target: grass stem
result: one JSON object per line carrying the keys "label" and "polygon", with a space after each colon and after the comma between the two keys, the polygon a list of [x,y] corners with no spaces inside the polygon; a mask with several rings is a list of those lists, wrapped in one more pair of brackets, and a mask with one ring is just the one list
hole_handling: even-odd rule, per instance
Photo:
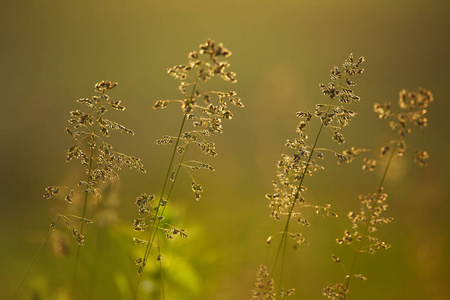
{"label": "grass stem", "polygon": [[[348,291],[350,284],[351,279],[354,274],[354,269],[358,255],[361,251],[363,247],[363,242],[368,232],[369,227],[373,214],[373,209],[375,206],[373,205],[371,211],[370,209],[368,219],[366,225],[361,236],[361,241],[357,249],[356,249],[350,269],[350,271],[347,276],[345,286],[345,290]],[[383,189],[384,182],[388,171],[397,149],[397,143],[396,143],[391,152],[384,171],[377,191],[375,199],[378,199]],[[344,295],[344,300],[346,299],[347,294]]]}
{"label": "grass stem", "polygon": [[[151,248],[159,226],[160,222],[158,215],[166,188],[170,176],[177,151],[178,145],[183,131],[187,118],[187,114],[185,113],[181,124],[172,153],[169,165],[166,174],[156,210],[155,217],[151,226],[149,237],[143,259],[143,265],[145,265],[150,254]],[[143,272],[140,272],[133,299],[137,299],[137,294],[141,280]],[[197,86],[199,78],[197,78],[191,93],[191,99],[194,95],[194,92]],[[176,175],[178,175],[178,172],[184,159],[184,156],[187,150],[186,148],[181,159]],[[175,182],[176,176],[170,188],[167,198],[169,198]],[[165,210],[165,206],[164,205],[162,212],[160,216],[162,216]],[[167,201],[170,199],[165,199]]]}
{"label": "grass stem", "polygon": [[[82,245],[78,244],[75,264],[74,271],[72,286],[71,297],[72,300],[74,299],[74,295],[76,282],[76,276],[78,267],[80,251]],[[90,147],[89,160],[88,172],[87,179],[87,186],[91,185],[91,175],[92,167],[94,159],[94,147]],[[91,135],[91,139],[90,143],[92,146],[95,142],[96,131],[100,114],[98,110],[96,120],[93,131]],[[86,188],[83,207],[82,218],[84,221],[86,214],[87,203],[89,192]],[[84,222],[81,222],[80,234],[82,236],[84,227]]]}
{"label": "grass stem", "polygon": [[[318,142],[320,136],[324,127],[323,121],[321,124],[310,152],[304,169],[299,183],[297,191],[294,197],[294,201],[290,207],[287,219],[284,228],[282,236],[276,255],[274,264],[271,273],[270,277],[272,277],[274,273],[279,257],[282,248],[283,246],[283,254],[282,265],[280,273],[280,282],[282,277],[284,266],[284,261],[286,249],[287,237],[289,230],[289,226],[291,218],[297,199],[299,199],[300,195],[301,188],[306,174],[310,165],[313,154]],[[329,103],[326,114],[328,114],[330,110],[333,99]]]}
{"label": "grass stem", "polygon": [[[12,300],[16,299],[17,294],[18,296],[19,291],[30,271],[39,254],[47,240],[53,230],[53,228],[51,228],[47,233],[39,247],[32,260],[26,271],[17,288],[12,299]],[[53,223],[53,225],[56,225],[60,218],[63,213],[67,207],[69,203],[67,201],[64,206]]]}

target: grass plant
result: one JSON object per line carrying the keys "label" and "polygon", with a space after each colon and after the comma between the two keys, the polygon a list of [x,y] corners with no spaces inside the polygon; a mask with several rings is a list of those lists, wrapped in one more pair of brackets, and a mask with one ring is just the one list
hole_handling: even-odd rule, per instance
{"label": "grass plant", "polygon": [[[295,289],[285,289],[281,287],[286,258],[286,249],[288,240],[293,241],[294,248],[304,244],[308,244],[301,231],[294,231],[291,221],[296,221],[300,226],[309,227],[310,223],[304,216],[303,210],[312,209],[320,216],[338,216],[330,210],[331,204],[312,204],[307,201],[305,195],[306,187],[304,183],[305,178],[324,168],[315,161],[323,159],[328,153],[336,157],[340,163],[344,162],[349,163],[361,150],[353,148],[342,152],[319,147],[319,140],[325,129],[330,130],[332,140],[342,145],[345,141],[341,128],[347,126],[356,113],[343,106],[360,100],[351,88],[357,84],[352,79],[363,72],[361,65],[364,61],[363,56],[356,60],[351,55],[344,61],[342,72],[336,65],[331,71],[331,82],[326,85],[320,83],[320,88],[324,95],[329,97],[328,104],[317,104],[314,111],[301,111],[296,114],[301,120],[296,130],[297,137],[293,140],[288,140],[286,145],[294,154],[282,154],[282,158],[277,164],[277,181],[273,181],[274,192],[265,196],[270,202],[271,216],[277,222],[283,222],[281,233],[271,234],[267,240],[269,247],[266,264],[270,262],[270,269],[263,265],[259,269],[255,288],[252,293],[253,299],[275,299],[275,297],[285,297],[294,294]],[[314,118],[321,123],[313,142],[309,143],[308,138],[309,124]],[[269,256],[270,247],[280,235],[275,251],[274,259]],[[275,281],[274,277],[278,278],[278,288],[275,287]]]}
{"label": "grass plant", "polygon": [[[62,221],[65,227],[69,228],[75,240],[77,249],[73,277],[71,298],[74,298],[77,273],[81,248],[85,243],[84,229],[86,225],[94,222],[87,218],[87,211],[88,203],[93,197],[102,198],[101,183],[114,181],[119,179],[118,171],[125,166],[145,173],[143,165],[138,158],[114,151],[112,145],[106,142],[106,138],[114,131],[122,132],[134,135],[133,131],[118,123],[105,118],[108,109],[122,111],[126,110],[119,99],[114,101],[105,93],[118,85],[109,81],[103,81],[95,85],[96,95],[90,98],[80,98],[77,102],[88,107],[87,112],[79,110],[71,111],[69,122],[73,128],[66,128],[66,132],[75,140],[75,144],[67,150],[67,163],[77,158],[85,168],[85,177],[72,186],[50,186],[45,189],[44,197],[48,199],[58,197],[64,200],[63,207],[51,223],[49,229],[23,277],[12,299],[16,299],[21,287],[44,245],[51,234]],[[64,213],[74,201],[78,209],[81,204],[81,210],[78,215]]]}
{"label": "grass plant", "polygon": [[[234,116],[228,107],[230,104],[239,107],[244,106],[234,90],[225,92],[208,90],[205,83],[215,77],[234,83],[236,82],[236,73],[227,70],[230,64],[222,59],[230,57],[231,52],[222,45],[208,39],[206,43],[199,45],[199,51],[189,52],[187,64],[177,65],[168,70],[169,74],[180,81],[178,88],[184,97],[179,100],[157,100],[153,109],[164,109],[171,103],[178,103],[182,111],[182,118],[180,127],[176,136],[166,135],[156,141],[157,145],[172,146],[173,148],[161,191],[158,195],[151,195],[143,194],[136,199],[139,217],[134,220],[133,226],[136,231],[148,231],[147,238],[134,238],[135,243],[145,246],[144,254],[135,261],[138,266],[138,280],[135,288],[134,299],[138,299],[138,293],[144,270],[152,251],[156,247],[156,260],[160,267],[161,296],[165,298],[162,263],[162,256],[160,248],[160,233],[166,238],[171,239],[175,236],[187,238],[186,230],[173,226],[165,221],[164,212],[171,198],[172,191],[181,170],[186,170],[191,179],[191,187],[196,201],[200,199],[203,188],[194,178],[193,172],[200,170],[215,171],[211,165],[197,160],[187,160],[186,155],[189,148],[197,147],[206,155],[214,157],[217,155],[215,143],[208,140],[212,135],[222,133],[222,120],[230,120]],[[188,128],[190,121],[192,126]]]}
{"label": "grass plant", "polygon": [[[374,235],[380,226],[391,222],[394,218],[381,216],[388,209],[387,195],[384,191],[386,176],[394,158],[403,156],[407,147],[406,139],[414,125],[420,128],[427,126],[426,109],[433,100],[431,92],[420,88],[417,92],[407,92],[403,89],[399,94],[398,104],[400,112],[394,112],[391,103],[375,104],[374,109],[380,119],[389,120],[390,127],[397,132],[397,138],[382,147],[380,151],[380,160],[368,159],[364,160],[363,170],[373,171],[379,160],[385,161],[381,179],[376,192],[359,196],[360,206],[359,212],[349,212],[348,217],[352,224],[351,230],[345,230],[343,237],[336,240],[339,245],[350,245],[354,251],[353,259],[345,265],[339,257],[332,254],[333,261],[341,265],[346,275],[344,281],[324,288],[323,294],[330,299],[340,300],[346,299],[350,289],[350,284],[353,278],[364,280],[368,279],[363,275],[356,272],[356,266],[357,258],[363,253],[374,254],[379,250],[387,250],[391,246]],[[414,161],[424,167],[429,156],[426,151],[415,150],[415,156]]]}
{"label": "grass plant", "polygon": [[[236,92],[231,90],[216,91],[209,87],[215,77],[230,83],[236,83],[236,74],[228,70],[230,64],[225,60],[232,54],[227,48],[209,39],[196,50],[188,54],[188,63],[168,68],[168,74],[180,81],[178,89],[181,94],[180,99],[155,101],[154,109],[164,109],[169,105],[181,105],[180,128],[172,135],[164,135],[155,141],[157,145],[170,147],[167,170],[162,175],[162,186],[158,193],[143,193],[136,198],[137,215],[132,225],[134,232],[133,242],[140,247],[134,247],[128,239],[129,224],[110,234],[121,236],[107,245],[120,241],[112,257],[120,256],[121,251],[134,256],[138,277],[129,276],[135,269],[130,263],[131,272],[118,271],[110,282],[116,282],[122,298],[131,299],[170,299],[165,261],[164,241],[176,238],[188,238],[188,232],[176,224],[170,217],[171,203],[175,201],[173,194],[175,185],[184,174],[189,180],[193,199],[200,200],[204,188],[195,177],[197,171],[215,171],[214,167],[196,156],[198,151],[209,157],[217,157],[216,145],[212,140],[214,135],[224,132],[222,122],[234,118],[229,106],[245,107]],[[351,53],[341,67],[333,66],[330,76],[332,82],[318,86],[327,99],[325,104],[319,103],[311,110],[296,112],[299,121],[295,138],[287,140],[288,154],[282,154],[277,164],[276,180],[272,182],[274,191],[266,195],[274,228],[267,240],[267,253],[265,262],[259,267],[254,288],[251,292],[251,299],[270,300],[295,295],[295,288],[283,288],[288,265],[287,248],[291,246],[295,249],[308,244],[303,231],[311,224],[309,215],[311,211],[321,217],[338,217],[329,203],[309,201],[306,178],[324,169],[323,159],[331,158],[339,164],[350,163],[361,153],[368,151],[352,147],[346,150],[342,146],[346,140],[342,132],[357,114],[348,105],[361,100],[354,92],[354,78],[363,73],[363,57],[355,59]],[[45,189],[44,198],[62,200],[61,206],[11,299],[16,300],[25,281],[49,237],[57,230],[68,229],[75,241],[74,271],[69,273],[72,283],[66,292],[72,300],[79,294],[77,281],[80,271],[82,247],[85,243],[86,226],[98,220],[90,209],[91,203],[107,195],[110,184],[119,179],[118,171],[125,167],[146,172],[139,158],[116,152],[107,140],[112,130],[133,135],[133,131],[118,123],[106,118],[108,110],[125,111],[121,100],[112,100],[107,93],[118,85],[114,82],[104,81],[95,84],[95,96],[76,100],[87,109],[70,111],[70,127],[65,130],[76,142],[67,150],[67,161],[80,160],[84,170],[82,178],[77,178],[71,186],[50,186]],[[336,240],[339,245],[348,245],[353,249],[351,260],[345,262],[333,253],[332,260],[341,266],[345,274],[340,282],[323,288],[323,296],[337,300],[346,300],[355,279],[366,280],[358,269],[358,261],[362,253],[375,254],[378,250],[389,249],[390,245],[376,236],[379,226],[392,222],[393,218],[383,216],[388,208],[385,186],[388,172],[394,160],[404,155],[407,148],[412,148],[405,141],[414,126],[421,128],[427,126],[426,110],[433,101],[432,93],[420,88],[417,92],[400,91],[397,110],[389,103],[375,104],[374,109],[380,119],[389,121],[389,126],[397,133],[396,138],[381,147],[380,158],[363,158],[363,170],[372,171],[382,164],[384,168],[375,192],[359,196],[359,211],[347,213],[352,228],[344,231],[344,236]],[[414,150],[414,161],[424,167],[429,157],[426,151]],[[332,148],[322,146],[322,140],[327,133],[338,145]],[[143,286],[144,278],[153,284],[151,291]],[[57,240],[62,251],[69,245]],[[187,263],[177,269],[192,267]],[[156,262],[150,269],[149,262]],[[103,250],[98,248],[97,256]],[[354,296],[363,299],[364,295]]]}

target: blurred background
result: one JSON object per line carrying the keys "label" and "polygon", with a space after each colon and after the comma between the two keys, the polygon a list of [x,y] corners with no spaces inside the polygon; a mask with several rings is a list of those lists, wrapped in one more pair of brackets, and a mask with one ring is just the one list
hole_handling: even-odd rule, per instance
{"label": "blurred background", "polygon": [[[142,193],[156,194],[160,191],[170,156],[169,148],[158,146],[153,141],[165,134],[176,135],[182,119],[181,110],[175,105],[163,111],[151,109],[156,99],[179,99],[178,83],[166,73],[167,68],[186,62],[188,53],[210,38],[232,50],[230,70],[237,73],[238,84],[218,83],[217,88],[226,91],[234,88],[243,100],[246,109],[234,109],[234,120],[224,123],[224,134],[213,137],[219,155],[212,160],[193,150],[190,157],[211,163],[217,170],[213,173],[198,173],[196,178],[205,191],[200,202],[193,198],[188,174],[179,178],[167,216],[173,224],[187,230],[190,238],[163,243],[167,299],[248,299],[260,264],[265,262],[267,248],[265,242],[273,226],[265,194],[271,193],[280,154],[289,151],[284,146],[285,140],[295,138],[296,111],[313,109],[315,104],[327,101],[317,84],[329,82],[329,70],[335,65],[340,66],[349,53],[366,58],[364,74],[357,79],[356,93],[363,99],[350,107],[359,114],[343,132],[347,140],[345,147],[377,149],[394,137],[386,122],[378,120],[372,109],[375,102],[396,102],[400,89],[415,91],[420,87],[432,90],[435,100],[428,110],[429,126],[409,136],[410,149],[427,150],[430,156],[428,167],[422,168],[413,163],[411,152],[394,162],[385,186],[390,206],[386,215],[394,217],[394,222],[380,229],[379,234],[392,248],[372,256],[361,256],[356,269],[369,280],[354,283],[349,299],[450,299],[450,265],[448,253],[450,238],[448,169],[449,131],[448,115],[450,104],[446,90],[450,81],[450,2],[413,0],[384,1],[193,1],[2,1],[0,8],[1,53],[0,58],[0,191],[0,281],[1,299],[10,299],[46,233],[50,222],[64,203],[60,200],[42,198],[44,188],[50,185],[69,184],[82,176],[82,166],[77,162],[65,163],[66,149],[74,144],[72,138],[65,133],[69,111],[82,108],[75,100],[93,95],[94,84],[104,79],[120,83],[109,95],[121,101],[128,109],[112,118],[135,131],[135,136],[116,134],[110,139],[116,150],[141,158],[147,170],[146,175],[123,169],[120,182],[108,187],[102,203],[89,210],[88,215],[95,223],[86,230],[86,245],[82,248],[76,295],[78,299],[128,299],[137,279],[135,261],[143,250],[132,242],[132,221],[138,215],[134,200]],[[349,165],[338,166],[331,157],[322,163],[327,169],[306,180],[306,199],[316,204],[330,203],[340,218],[310,217],[311,227],[303,232],[311,244],[295,251],[288,249],[286,275],[282,286],[298,290],[293,299],[320,299],[323,287],[343,280],[344,273],[330,258],[334,253],[344,260],[351,257],[352,248],[336,245],[335,240],[350,226],[346,213],[359,208],[357,195],[375,192],[381,176],[380,172],[362,173],[360,159]],[[68,299],[73,275],[75,247],[70,232],[61,227],[46,242],[17,299]],[[156,264],[151,264],[142,285],[142,293],[158,299],[158,285],[154,283]],[[324,134],[321,145],[339,149]]]}

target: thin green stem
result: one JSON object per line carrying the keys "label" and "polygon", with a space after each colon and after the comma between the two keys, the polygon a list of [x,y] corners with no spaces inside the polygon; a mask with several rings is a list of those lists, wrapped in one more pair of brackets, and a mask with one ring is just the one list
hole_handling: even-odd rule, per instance
{"label": "thin green stem", "polygon": [[[159,197],[158,204],[157,206],[153,223],[151,226],[150,233],[145,252],[143,258],[143,265],[145,265],[151,250],[154,237],[157,231],[157,226],[159,226],[160,221],[158,217],[159,210],[160,210],[163,197],[171,171],[180,138],[187,118],[187,114],[184,114],[183,118],[174,148],[166,175],[161,193]],[[138,282],[137,282],[133,299],[137,299],[137,294],[141,280],[143,271],[141,271],[139,275]]]}
{"label": "thin green stem", "polygon": [[[181,158],[176,171],[171,185],[168,192],[167,197],[167,201],[169,200],[172,192],[180,170],[185,157],[185,155],[189,146],[189,144],[187,144],[186,148]],[[163,216],[164,212],[165,212],[166,206],[164,206],[160,215],[161,216]],[[158,222],[157,227],[157,229],[160,223],[160,220],[158,218]],[[151,242],[152,244],[154,240],[154,235]]]}
{"label": "thin green stem", "polygon": [[268,245],[267,251],[266,254],[265,265],[267,265],[269,260],[270,249],[272,244],[271,241],[272,237],[274,236],[276,224],[276,220],[275,222],[274,220],[271,232],[271,235],[269,236],[270,240],[267,241]]}
{"label": "thin green stem", "polygon": [[[14,300],[16,297],[20,289],[26,278],[38,256],[43,247],[51,233],[52,231],[53,233],[53,228],[51,228],[47,233],[38,249],[33,258],[17,288],[12,299]],[[69,204],[67,201],[65,205],[63,208],[56,219],[53,223],[55,226],[61,217],[61,215]]]}
{"label": "thin green stem", "polygon": [[[173,150],[169,165],[167,170],[162,189],[158,202],[155,213],[155,217],[151,226],[150,233],[143,259],[143,265],[145,265],[151,250],[155,234],[156,236],[157,229],[160,223],[160,219],[158,217],[159,210],[160,210],[163,197],[171,172],[181,135],[183,131],[187,117],[187,113],[184,113],[183,118],[176,140]],[[132,299],[136,299],[138,291],[142,276],[143,270],[139,274],[138,282],[135,289],[134,298]],[[192,90],[190,97],[192,99],[198,84],[199,78],[197,77]],[[170,192],[171,192],[175,181],[171,185]],[[183,159],[185,154],[187,149],[184,150]],[[161,217],[165,209],[165,205],[162,212]],[[182,160],[181,162],[179,167],[181,167]]]}
{"label": "thin green stem", "polygon": [[[274,273],[278,260],[283,244],[287,244],[287,237],[289,230],[289,226],[292,214],[297,200],[300,196],[302,185],[306,174],[310,165],[311,160],[315,149],[324,126],[323,122],[321,122],[321,125],[317,134],[314,142],[309,154],[306,164],[299,183],[297,191],[294,197],[294,201],[291,206],[289,210],[287,220],[283,232],[282,238],[278,247],[273,268],[271,272],[271,278]],[[283,273],[284,263],[283,262],[280,273],[280,282]],[[332,99],[328,105],[327,115],[331,107]],[[283,260],[285,256],[286,246],[283,246]]]}
{"label": "thin green stem", "polygon": [[165,299],[165,295],[164,280],[162,267],[161,254],[161,250],[160,245],[159,236],[158,232],[156,232],[157,238],[158,247],[159,263],[160,274],[161,282],[161,286],[162,296],[163,300]]}
{"label": "thin green stem", "polygon": [[[155,226],[156,229],[152,237],[151,238],[150,244],[154,243],[155,236],[157,237],[158,249],[160,257],[160,272],[161,282],[163,290],[163,297],[165,297],[164,291],[164,287],[163,280],[164,282],[163,275],[161,261],[161,256],[159,242],[159,233],[157,230],[159,228],[161,220],[158,217],[157,223]],[[190,144],[188,144],[180,160],[180,162],[175,173],[173,180],[170,186],[169,191],[167,195],[167,202],[170,198],[170,196],[172,192],[173,188],[178,177],[179,172],[189,145]],[[165,205],[162,209],[160,216],[164,216],[163,215],[165,211],[166,207]],[[146,258],[145,256],[145,262],[148,258],[149,253]]]}
{"label": "thin green stem", "polygon": [[[370,223],[372,219],[373,215],[373,208],[375,207],[374,204],[369,212],[368,218],[365,227],[361,236],[361,241],[358,247],[355,251],[350,269],[346,279],[345,290],[348,291],[350,284],[351,279],[354,275],[353,273],[357,258],[363,247],[364,241],[367,235]],[[396,143],[392,150],[390,156],[388,160],[379,185],[378,188],[375,199],[378,199],[382,191],[384,183],[388,170],[395,155],[397,148],[397,143]],[[347,294],[344,295],[344,300],[346,299]]]}
{"label": "thin green stem", "polygon": [[[71,295],[71,299],[75,298],[74,297],[74,295],[76,280],[76,276],[78,267],[81,244],[79,244],[77,248],[77,251],[74,271],[72,287]],[[91,175],[92,167],[94,159],[94,147],[90,146],[89,160],[87,180],[87,185],[88,187],[91,183]],[[82,218],[85,219],[86,213],[87,203],[89,192],[86,186],[83,209]],[[91,134],[91,145],[94,144],[96,135],[95,133],[97,128],[98,122],[98,121],[96,121],[94,127],[93,131]],[[84,226],[84,222],[81,222],[80,235],[84,234],[83,233]],[[97,115],[96,120],[99,120],[98,119],[100,115],[100,111],[97,111]]]}
{"label": "thin green stem", "polygon": [[[75,298],[74,297],[75,286],[76,280],[76,275],[78,266],[79,258],[80,253],[81,245],[78,245],[77,248],[76,258],[72,286],[71,299]],[[84,219],[85,217],[85,213],[87,204],[88,192],[85,192],[84,206],[82,218]],[[83,232],[83,230],[84,222],[81,223],[80,234],[84,233]]]}
{"label": "thin green stem", "polygon": [[137,294],[140,283],[142,278],[141,273],[142,275],[142,270],[140,274],[139,274],[137,283],[135,288],[134,295],[133,299],[136,299],[137,298]]}
{"label": "thin green stem", "polygon": [[281,264],[280,277],[279,284],[278,284],[281,290],[283,279],[283,273],[285,262],[286,255],[287,239],[287,235],[286,233],[285,238],[283,245],[283,250]]}

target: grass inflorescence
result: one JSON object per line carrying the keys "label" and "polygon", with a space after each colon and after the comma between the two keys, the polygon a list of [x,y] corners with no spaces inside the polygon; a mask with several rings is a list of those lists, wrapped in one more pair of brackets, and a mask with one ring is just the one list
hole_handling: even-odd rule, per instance
{"label": "grass inflorescence", "polygon": [[[90,98],[80,98],[77,102],[88,107],[86,111],[79,110],[71,111],[69,122],[72,128],[67,127],[66,132],[75,140],[75,144],[67,150],[67,163],[77,158],[85,168],[85,177],[73,186],[50,186],[46,188],[43,196],[47,199],[58,197],[65,201],[62,208],[50,225],[50,229],[45,237],[17,289],[14,298],[16,297],[22,284],[29,272],[43,246],[51,234],[61,222],[70,230],[77,246],[76,259],[73,275],[72,296],[74,298],[76,277],[81,247],[86,243],[84,233],[85,225],[94,223],[87,215],[88,200],[92,197],[100,198],[102,194],[100,183],[109,182],[119,179],[118,171],[125,166],[142,172],[146,172],[139,158],[127,155],[113,150],[113,146],[105,141],[112,131],[122,132],[134,135],[133,131],[118,123],[106,118],[107,111],[111,109],[119,111],[125,110],[121,100],[112,100],[106,92],[116,87],[118,83],[103,81],[95,85],[96,94]],[[82,207],[78,215],[64,213],[70,205],[75,202]]]}
{"label": "grass inflorescence", "polygon": [[[276,269],[279,265],[278,285],[281,285],[285,263],[285,256],[288,239],[293,241],[294,248],[304,244],[308,244],[301,231],[293,228],[291,221],[295,221],[302,227],[310,227],[310,222],[304,217],[303,210],[308,209],[314,209],[319,216],[338,216],[330,210],[331,204],[313,204],[308,202],[305,196],[306,187],[304,183],[305,178],[325,168],[316,161],[321,160],[328,154],[336,157],[340,163],[349,162],[361,151],[355,148],[342,152],[319,147],[319,139],[325,129],[331,131],[331,139],[339,144],[343,144],[345,140],[340,128],[347,126],[356,113],[343,106],[361,100],[354,92],[352,88],[357,84],[352,79],[363,72],[361,66],[364,61],[364,57],[354,60],[352,53],[344,62],[342,71],[336,65],[331,71],[331,82],[326,85],[320,84],[320,88],[323,94],[329,98],[329,102],[325,104],[317,104],[314,111],[301,111],[296,114],[301,120],[296,130],[297,136],[294,140],[288,140],[286,146],[294,153],[290,155],[283,153],[282,158],[277,164],[277,181],[273,181],[274,193],[266,195],[271,211],[270,216],[279,222],[283,222],[282,231],[275,237],[281,236],[277,244],[273,261],[269,270],[265,265],[260,267],[256,286],[253,292],[253,299],[272,299],[278,296],[285,297],[294,294],[294,289],[273,288]],[[321,123],[318,131],[310,144],[308,137],[309,124],[313,120],[317,120]],[[273,242],[274,235],[270,235],[267,242],[270,246]]]}
{"label": "grass inflorescence", "polygon": [[[179,99],[157,100],[152,109],[164,109],[170,105],[179,105],[181,109],[179,129],[173,134],[162,135],[155,143],[169,148],[167,171],[162,175],[162,188],[155,193],[141,193],[134,202],[138,209],[137,216],[132,223],[134,243],[140,246],[135,248],[127,241],[124,247],[131,250],[135,266],[132,261],[129,268],[137,271],[138,277],[114,274],[116,282],[122,282],[122,297],[162,299],[169,298],[165,281],[166,263],[165,240],[188,237],[187,231],[170,219],[169,208],[174,200],[173,192],[176,183],[183,174],[190,181],[188,197],[200,201],[204,188],[196,178],[197,171],[216,171],[212,165],[195,156],[195,149],[208,157],[215,157],[219,154],[211,137],[223,132],[223,121],[233,119],[232,105],[239,108],[245,107],[234,90],[211,90],[209,81],[215,78],[231,83],[236,83],[236,73],[229,71],[230,64],[226,60],[231,54],[230,50],[209,39],[196,50],[188,54],[188,62],[168,69],[168,74],[179,81],[178,90],[181,94]],[[357,114],[349,105],[360,100],[353,90],[356,85],[355,77],[363,73],[363,57],[355,59],[351,53],[341,66],[331,68],[331,82],[318,85],[327,102],[316,104],[313,109],[300,111],[295,114],[300,120],[295,130],[296,136],[286,142],[287,151],[276,164],[277,170],[272,192],[266,195],[273,225],[272,232],[265,242],[268,246],[266,260],[259,268],[251,298],[263,300],[277,299],[294,295],[297,287],[283,288],[289,262],[286,254],[288,247],[298,248],[309,244],[304,229],[311,226],[310,211],[321,217],[338,217],[327,201],[311,202],[306,178],[324,169],[325,159],[331,158],[339,164],[350,163],[360,154],[369,150],[352,147],[345,150],[341,147],[346,141],[343,131]],[[76,142],[67,150],[67,162],[79,160],[84,170],[83,175],[70,185],[56,185],[45,188],[44,199],[57,198],[63,200],[59,210],[17,288],[13,297],[15,299],[44,245],[52,234],[62,228],[69,231],[74,239],[75,254],[73,272],[68,272],[72,283],[65,293],[73,299],[79,294],[77,280],[82,246],[90,240],[86,235],[86,226],[97,221],[96,214],[89,209],[91,203],[107,195],[106,183],[111,183],[119,179],[118,171],[125,167],[146,172],[140,159],[116,151],[106,140],[113,131],[134,135],[133,131],[109,118],[108,110],[125,111],[122,101],[113,99],[107,94],[118,85],[108,80],[95,84],[95,96],[76,100],[86,109],[72,110],[66,132]],[[426,110],[434,98],[428,90],[420,89],[416,92],[401,90],[396,109],[391,103],[375,104],[374,109],[380,119],[388,121],[389,126],[397,133],[395,138],[381,147],[378,158],[364,158],[362,169],[368,172],[383,166],[378,186],[370,193],[358,196],[359,209],[346,214],[351,223],[343,236],[336,239],[338,245],[349,245],[352,249],[350,261],[333,254],[331,259],[341,266],[345,274],[340,282],[326,286],[321,293],[331,299],[346,299],[354,284],[354,279],[367,280],[366,276],[358,271],[358,260],[361,253],[373,254],[380,250],[389,249],[390,245],[375,235],[381,226],[392,222],[393,218],[385,215],[389,206],[385,186],[388,172],[394,160],[402,156],[410,146],[406,141],[414,126],[421,128],[427,126]],[[427,151],[414,150],[414,161],[424,167],[429,157]],[[54,233],[56,247],[68,253],[69,243]],[[322,146],[324,134],[337,144],[330,148]],[[155,262],[154,273],[147,269],[150,262]],[[151,288],[143,284],[144,278],[151,282]],[[324,177],[320,184],[327,184],[330,178]],[[363,294],[354,297],[364,298]]]}
{"label": "grass inflorescence", "polygon": [[[344,236],[336,240],[339,245],[350,245],[354,251],[353,260],[346,264],[338,257],[332,254],[333,261],[341,265],[346,275],[344,282],[327,286],[322,293],[329,298],[338,300],[345,299],[350,290],[350,284],[353,278],[363,280],[367,279],[364,275],[356,272],[356,263],[360,253],[374,254],[379,250],[388,250],[391,246],[377,237],[375,235],[381,225],[387,224],[393,221],[393,217],[385,217],[384,213],[388,209],[387,198],[384,188],[386,176],[394,158],[402,156],[407,149],[406,136],[411,133],[413,125],[422,128],[427,126],[426,109],[433,100],[431,92],[420,88],[417,92],[407,92],[403,89],[399,94],[398,106],[400,112],[394,113],[391,103],[375,104],[374,109],[380,119],[389,120],[390,127],[397,132],[397,138],[381,147],[379,159],[364,159],[363,170],[373,171],[379,160],[384,161],[385,164],[381,179],[376,192],[359,196],[360,206],[359,212],[350,211],[347,215],[352,224],[352,229],[344,231]],[[426,151],[415,150],[415,156],[414,161],[424,167],[429,156]]]}
{"label": "grass inflorescence", "polygon": [[[182,118],[180,127],[177,135],[165,135],[156,141],[156,144],[173,147],[167,171],[164,178],[163,186],[158,196],[143,194],[136,199],[139,217],[134,220],[133,226],[136,231],[148,231],[147,239],[134,238],[135,243],[146,246],[143,255],[136,260],[139,278],[135,288],[134,298],[137,298],[142,275],[154,245],[157,249],[156,260],[160,267],[161,293],[164,298],[164,285],[161,265],[162,255],[160,249],[159,236],[162,232],[165,237],[170,239],[176,236],[187,237],[186,230],[173,226],[165,221],[164,213],[169,201],[175,183],[181,170],[186,170],[191,179],[191,189],[196,200],[200,199],[203,188],[195,179],[193,173],[198,170],[215,171],[210,164],[196,160],[187,160],[186,155],[189,148],[197,147],[206,155],[213,157],[217,155],[216,144],[208,139],[212,135],[222,133],[222,120],[230,120],[234,115],[229,109],[230,104],[239,107],[245,107],[235,91],[213,91],[207,89],[205,84],[215,76],[235,84],[236,80],[236,73],[227,70],[230,64],[222,59],[230,57],[231,52],[222,45],[208,39],[206,43],[199,45],[199,51],[189,52],[187,64],[177,65],[168,70],[169,74],[180,81],[178,88],[184,98],[177,100],[158,100],[152,108],[157,109],[163,109],[172,103],[178,103],[182,111]],[[188,122],[192,123],[189,129]]]}

